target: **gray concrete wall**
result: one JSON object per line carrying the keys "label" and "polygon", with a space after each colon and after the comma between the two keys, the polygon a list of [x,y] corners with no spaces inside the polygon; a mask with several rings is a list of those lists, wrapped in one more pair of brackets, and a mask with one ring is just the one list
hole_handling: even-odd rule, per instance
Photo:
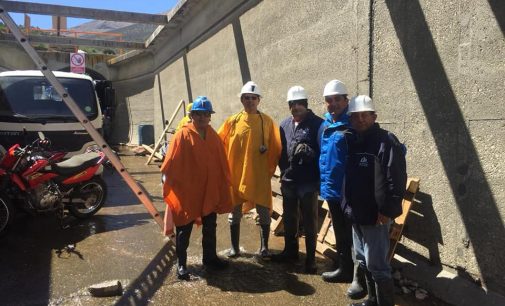
{"label": "gray concrete wall", "polygon": [[[460,278],[480,282],[490,290],[505,295],[505,257],[500,254],[505,248],[505,179],[504,166],[505,106],[501,101],[505,93],[504,31],[505,21],[503,1],[467,0],[449,2],[420,0],[402,1],[387,0],[373,1],[370,16],[370,0],[328,1],[304,0],[264,0],[204,42],[189,49],[185,59],[180,57],[157,75],[162,86],[160,91],[157,78],[150,83],[153,99],[154,121],[158,138],[162,127],[160,96],[163,100],[164,115],[168,120],[179,100],[206,94],[213,102],[217,113],[212,120],[213,127],[218,128],[224,118],[241,109],[237,95],[243,82],[252,77],[264,91],[260,109],[279,121],[289,114],[284,96],[291,85],[303,85],[310,94],[310,106],[320,115],[324,109],[322,91],[326,82],[334,78],[344,81],[352,94],[371,94],[376,102],[380,124],[398,135],[407,144],[409,175],[421,178],[421,191],[408,223],[399,253],[414,262],[422,261],[456,274]],[[134,98],[144,104],[145,97]]]}
{"label": "gray concrete wall", "polygon": [[113,86],[116,90],[116,104],[114,112],[112,135],[110,143],[121,143],[135,145],[139,145],[139,125],[153,125],[155,114],[154,94],[155,90],[153,87],[154,81],[154,77],[145,77],[140,79],[136,79],[135,82],[131,82],[113,83]]}
{"label": "gray concrete wall", "polygon": [[[311,94],[311,106],[317,113],[322,114],[324,107],[322,92],[325,82],[337,77],[346,82],[352,94],[367,91],[368,53],[368,35],[363,36],[357,32],[367,33],[368,23],[368,3],[361,1],[349,1],[337,4],[330,1],[264,1],[212,37],[188,52],[187,57],[187,70],[192,96],[207,95],[214,104],[217,112],[212,119],[213,125],[217,128],[227,116],[241,110],[241,104],[237,96],[243,83],[251,78],[259,84],[264,95],[260,106],[261,110],[278,120],[288,116],[288,110],[285,96],[289,87],[298,84],[303,85]],[[160,73],[162,79],[178,79],[163,96],[165,103],[165,117],[172,112],[178,100],[189,96],[182,57]],[[168,105],[165,95],[175,95]]]}
{"label": "gray concrete wall", "polygon": [[403,244],[416,255],[431,260],[433,264],[442,264],[444,268],[451,268],[461,276],[475,279],[494,291],[505,294],[505,259],[500,253],[505,247],[504,217],[505,213],[504,144],[505,128],[505,105],[500,102],[505,93],[504,81],[505,63],[502,58],[505,48],[503,22],[505,6],[501,4],[500,17],[494,14],[498,1],[458,1],[454,2],[402,1],[377,1],[375,6],[374,33],[373,91],[380,119],[406,143],[408,148],[409,173],[421,178],[421,204],[414,208],[422,214],[411,219]]}
{"label": "gray concrete wall", "polygon": [[[38,68],[22,47],[15,42],[0,42],[0,64],[0,71],[13,70],[35,70]],[[106,61],[114,57],[112,55],[96,54],[86,54],[86,65],[87,73],[98,79],[110,79],[110,71],[106,64]],[[51,70],[64,71],[70,72],[70,54],[66,52],[38,51],[38,54]]]}
{"label": "gray concrete wall", "polygon": [[178,112],[175,112],[177,107],[181,100],[184,100],[187,104],[190,100],[186,84],[186,80],[183,59],[181,58],[166,69],[160,72],[157,76],[154,83],[155,87],[155,114],[154,118],[156,141],[160,136],[165,126],[162,122],[169,121],[173,116],[171,127],[175,128],[184,115],[184,112],[181,106]]}

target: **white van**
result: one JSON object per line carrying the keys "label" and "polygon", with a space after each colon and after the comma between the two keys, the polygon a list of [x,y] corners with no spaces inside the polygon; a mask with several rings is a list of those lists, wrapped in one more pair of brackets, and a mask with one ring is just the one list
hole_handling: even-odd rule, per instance
{"label": "white van", "polygon": [[[71,155],[84,152],[88,148],[95,146],[93,140],[49,82],[40,71],[14,71],[0,72],[0,144],[7,148],[16,143],[24,144],[32,141],[38,136],[37,132],[42,131],[46,137],[50,139],[54,150],[67,152]],[[96,129],[101,133],[103,122],[101,110],[92,79],[86,75],[56,71],[53,72],[59,81],[74,100]]]}

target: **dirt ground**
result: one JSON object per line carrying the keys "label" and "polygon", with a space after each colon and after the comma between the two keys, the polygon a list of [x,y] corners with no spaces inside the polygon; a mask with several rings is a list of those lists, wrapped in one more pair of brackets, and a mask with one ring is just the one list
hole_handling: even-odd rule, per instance
{"label": "dirt ground", "polygon": [[[241,245],[244,255],[230,261],[230,265],[225,271],[208,271],[201,265],[201,228],[194,227],[188,252],[188,266],[193,276],[190,281],[179,281],[175,275],[175,249],[172,242],[161,235],[161,230],[130,190],[119,175],[112,170],[107,170],[104,175],[108,185],[108,198],[105,206],[92,218],[82,221],[69,218],[66,222],[71,226],[63,230],[53,215],[33,216],[19,213],[8,233],[0,238],[0,305],[330,305],[348,305],[351,301],[345,294],[348,284],[331,284],[323,282],[319,274],[333,268],[333,261],[321,256],[317,257],[318,275],[303,274],[303,253],[298,264],[280,264],[261,260],[254,255],[259,247],[259,229],[251,214],[245,216],[241,226]],[[159,211],[164,211],[166,205],[162,202],[160,177],[157,163],[146,166],[147,157],[135,155],[125,148],[121,153],[121,159],[134,178],[146,188]],[[87,287],[109,280],[119,280],[123,286],[123,293],[119,296],[99,298],[90,296]],[[218,217],[218,253],[223,256],[230,243],[229,229],[225,214]],[[422,301],[416,300],[412,294],[395,296],[397,305],[448,305],[432,297]],[[271,236],[270,247],[273,252],[282,250],[283,238]],[[304,253],[303,240],[300,249]]]}

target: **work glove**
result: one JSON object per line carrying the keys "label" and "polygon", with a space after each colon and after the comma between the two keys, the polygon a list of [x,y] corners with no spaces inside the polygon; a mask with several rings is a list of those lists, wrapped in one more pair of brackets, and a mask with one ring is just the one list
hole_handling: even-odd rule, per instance
{"label": "work glove", "polygon": [[301,165],[304,163],[310,163],[314,161],[316,157],[316,153],[308,144],[304,143],[299,143],[295,148],[293,156],[293,160],[299,165]]}

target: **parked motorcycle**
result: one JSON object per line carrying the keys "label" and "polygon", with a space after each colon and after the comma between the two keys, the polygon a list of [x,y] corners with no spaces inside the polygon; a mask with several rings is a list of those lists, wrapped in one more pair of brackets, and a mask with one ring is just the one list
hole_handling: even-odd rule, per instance
{"label": "parked motorcycle", "polygon": [[30,213],[36,213],[55,212],[62,221],[67,210],[75,217],[83,219],[94,215],[104,204],[107,192],[107,187],[101,176],[103,169],[103,163],[107,160],[103,152],[89,152],[74,156],[62,162],[65,152],[51,152],[48,148],[49,141],[39,132],[39,139],[22,148],[19,144],[14,145],[8,150],[0,161],[0,233],[5,230],[12,221],[14,213],[13,207],[18,207]]}

